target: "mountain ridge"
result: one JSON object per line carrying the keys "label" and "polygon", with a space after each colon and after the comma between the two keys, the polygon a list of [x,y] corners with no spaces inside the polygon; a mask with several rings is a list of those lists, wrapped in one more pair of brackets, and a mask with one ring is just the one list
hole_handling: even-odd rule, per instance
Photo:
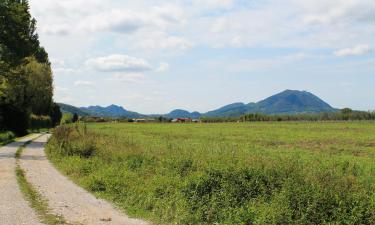
{"label": "mountain ridge", "polygon": [[237,117],[245,114],[256,113],[260,113],[269,115],[280,114],[311,114],[325,112],[335,112],[337,110],[312,93],[306,91],[290,90],[285,90],[285,91],[278,93],[256,103],[252,102],[247,104],[240,102],[229,104],[217,109],[204,113],[196,112],[198,111],[191,112],[181,109],[176,109],[166,114],[158,114],[148,115],[126,110],[122,107],[113,104],[107,107],[97,106],[80,107],[80,108],[64,104],[59,104],[63,107],[62,111],[67,112],[69,110],[83,116],[87,115],[105,117],[125,117],[133,119],[135,118],[150,117],[155,117],[162,116],[168,118],[191,118],[196,119],[202,117]]}

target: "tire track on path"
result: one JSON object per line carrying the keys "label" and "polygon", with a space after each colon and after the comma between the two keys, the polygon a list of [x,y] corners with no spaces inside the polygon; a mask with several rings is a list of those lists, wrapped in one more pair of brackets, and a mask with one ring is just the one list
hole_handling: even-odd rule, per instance
{"label": "tire track on path", "polygon": [[40,135],[35,133],[35,135],[31,135],[20,140],[0,148],[0,224],[9,225],[43,225],[39,221],[37,214],[33,210],[28,204],[20,190],[18,185],[15,171],[16,167],[16,162],[15,155],[19,147],[23,145],[28,141],[32,140]]}

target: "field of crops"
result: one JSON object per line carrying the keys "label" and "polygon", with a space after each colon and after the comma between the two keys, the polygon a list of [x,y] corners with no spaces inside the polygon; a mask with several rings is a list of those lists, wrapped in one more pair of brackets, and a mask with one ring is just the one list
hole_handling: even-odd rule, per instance
{"label": "field of crops", "polygon": [[291,123],[269,123],[187,124],[142,124],[112,123],[64,126],[57,128],[47,147],[47,154],[57,167],[79,184],[100,197],[110,200],[133,216],[144,218],[160,224],[375,224],[375,123],[366,122],[328,123]]}

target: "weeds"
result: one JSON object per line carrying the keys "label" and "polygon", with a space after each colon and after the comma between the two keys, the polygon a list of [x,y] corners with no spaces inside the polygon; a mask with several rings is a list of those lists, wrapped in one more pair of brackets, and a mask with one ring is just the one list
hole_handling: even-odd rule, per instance
{"label": "weeds", "polygon": [[148,218],[159,224],[352,224],[375,224],[375,218],[375,150],[372,146],[375,127],[373,123],[354,123],[267,123],[233,124],[90,124],[88,128],[74,126],[57,128],[47,147],[47,155],[62,171],[88,190],[115,203],[132,215]]}

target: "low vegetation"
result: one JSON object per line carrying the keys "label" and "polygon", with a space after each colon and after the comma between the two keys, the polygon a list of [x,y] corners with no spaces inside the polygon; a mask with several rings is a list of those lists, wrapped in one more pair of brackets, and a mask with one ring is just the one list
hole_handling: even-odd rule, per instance
{"label": "low vegetation", "polygon": [[0,132],[0,146],[7,144],[11,142],[12,142],[15,137],[14,133],[12,132]]}
{"label": "low vegetation", "polygon": [[161,224],[375,224],[375,143],[373,138],[375,134],[375,124],[368,122],[357,122],[323,123],[299,122],[301,123],[255,123],[221,124],[92,124],[85,126],[64,126],[57,128],[47,147],[47,154],[57,167],[85,188],[99,196],[112,201],[132,215],[146,218]]}

